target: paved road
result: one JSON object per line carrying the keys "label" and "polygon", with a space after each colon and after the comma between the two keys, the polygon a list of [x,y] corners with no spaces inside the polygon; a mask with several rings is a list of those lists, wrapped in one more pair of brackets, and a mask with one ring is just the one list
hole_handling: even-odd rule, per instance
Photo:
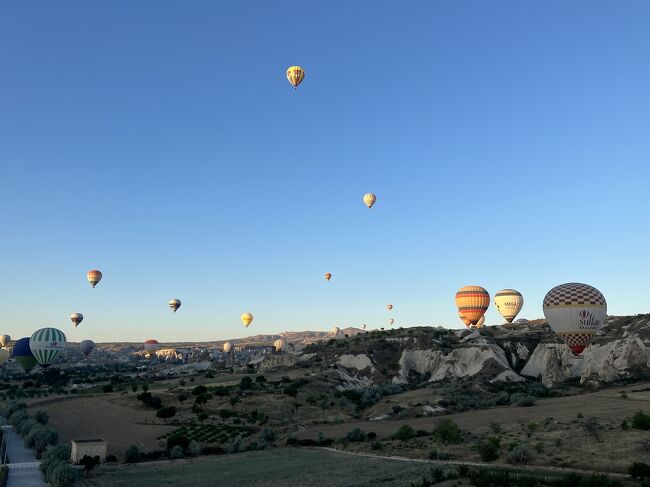
{"label": "paved road", "polygon": [[[33,452],[25,447],[23,438],[16,434],[11,427],[3,427],[4,433],[7,440],[7,454],[9,462],[9,473],[7,487],[47,487],[47,486],[37,465],[40,463],[36,459]],[[0,418],[1,422],[4,423],[4,418]]]}

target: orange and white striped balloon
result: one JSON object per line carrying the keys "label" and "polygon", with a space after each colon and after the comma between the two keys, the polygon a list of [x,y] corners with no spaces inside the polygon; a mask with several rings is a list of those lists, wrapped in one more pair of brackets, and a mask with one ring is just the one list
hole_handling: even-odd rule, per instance
{"label": "orange and white striped balloon", "polygon": [[486,289],[479,286],[465,286],[458,291],[455,298],[459,313],[473,325],[476,325],[488,308],[490,303],[490,296]]}
{"label": "orange and white striped balloon", "polygon": [[92,285],[93,289],[101,280],[103,276],[102,273],[98,270],[91,270],[87,272],[87,278],[88,282]]}

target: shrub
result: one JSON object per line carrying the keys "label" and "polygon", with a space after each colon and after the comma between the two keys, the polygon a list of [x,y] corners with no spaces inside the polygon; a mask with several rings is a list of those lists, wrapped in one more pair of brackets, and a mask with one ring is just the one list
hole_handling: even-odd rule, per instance
{"label": "shrub", "polygon": [[40,410],[35,413],[35,418],[37,422],[43,425],[47,425],[49,418],[48,414],[46,411]]}
{"label": "shrub", "polygon": [[114,390],[112,384],[107,384],[102,386],[102,392],[105,393],[110,393],[114,392]]}
{"label": "shrub", "polygon": [[364,431],[359,428],[354,428],[346,434],[345,439],[350,442],[365,442],[368,438],[368,434]]}
{"label": "shrub", "polygon": [[530,448],[524,444],[515,446],[508,454],[507,457],[507,463],[518,464],[524,464],[529,462],[533,458],[533,454]]}
{"label": "shrub", "polygon": [[229,396],[230,393],[228,388],[224,386],[216,386],[213,391],[216,396],[222,397]]}
{"label": "shrub", "polygon": [[177,395],[177,399],[181,404],[188,399],[188,395],[184,393],[181,393]]}
{"label": "shrub", "polygon": [[33,428],[25,439],[25,443],[28,448],[34,449],[37,458],[40,458],[42,454],[46,450],[48,446],[55,445],[58,440],[58,434],[56,430],[50,427],[39,424]]}
{"label": "shrub", "polygon": [[521,393],[516,393],[511,396],[510,400],[510,404],[514,406],[523,407],[529,407],[535,405],[535,397],[527,394]]}
{"label": "shrub", "polygon": [[160,409],[162,405],[162,401],[160,397],[156,396],[152,396],[151,398],[150,405],[152,407],[155,409]]}
{"label": "shrub", "polygon": [[376,441],[371,444],[371,448],[374,450],[382,450],[383,448],[383,446],[381,442],[380,441]]}
{"label": "shrub", "polygon": [[175,459],[180,459],[185,457],[183,449],[180,445],[176,445],[171,449],[169,454],[170,458]]}
{"label": "shrub", "polygon": [[170,451],[177,446],[180,446],[184,451],[188,448],[190,444],[190,439],[185,435],[178,433],[176,433],[169,436],[167,439],[166,449]]}
{"label": "shrub", "polygon": [[141,456],[140,451],[138,447],[134,445],[132,445],[126,450],[125,457],[125,463],[138,463],[140,460]]}
{"label": "shrub", "polygon": [[285,385],[283,392],[291,397],[296,397],[298,392],[297,388],[294,384],[290,384],[286,386]]}
{"label": "shrub", "polygon": [[84,469],[86,476],[89,476],[92,469],[96,466],[100,464],[100,457],[97,455],[91,457],[87,455],[83,455],[85,456],[80,460],[80,464],[84,466]]}
{"label": "shrub", "polygon": [[73,487],[76,483],[77,479],[77,475],[75,470],[69,465],[64,463],[60,463],[57,467],[52,470],[50,485],[53,487]]}
{"label": "shrub", "polygon": [[252,389],[253,387],[253,381],[251,377],[247,376],[246,376],[241,379],[239,386],[240,390],[245,390]]}
{"label": "shrub", "polygon": [[643,479],[650,478],[650,465],[640,462],[634,462],[628,467],[628,471],[629,475],[636,479]]}
{"label": "shrub", "polygon": [[192,395],[197,396],[199,396],[207,393],[208,391],[206,387],[202,385],[199,385],[195,387],[192,392]]}
{"label": "shrub", "polygon": [[444,443],[458,443],[462,441],[462,432],[457,424],[453,420],[448,418],[445,418],[440,420],[434,428],[433,435],[440,441]]}
{"label": "shrub", "polygon": [[625,419],[623,419],[621,423],[621,429],[624,430],[628,430],[629,428],[628,421]]}
{"label": "shrub", "polygon": [[642,411],[638,411],[632,418],[632,427],[637,429],[646,430],[650,430],[650,415],[646,414]]}
{"label": "shrub", "polygon": [[276,434],[273,429],[266,427],[262,432],[262,438],[266,441],[270,443],[274,441],[276,438]]}
{"label": "shrub", "polygon": [[415,437],[416,433],[412,427],[408,425],[402,425],[396,432],[393,436],[393,438],[402,441],[406,441]]}
{"label": "shrub", "polygon": [[52,473],[56,467],[63,463],[66,463],[70,457],[70,447],[66,445],[59,445],[55,446],[49,446],[42,455],[42,461],[39,467],[45,479],[48,483],[52,480],[51,477]]}
{"label": "shrub", "polygon": [[255,381],[259,383],[263,383],[267,382],[267,380],[265,376],[263,375],[258,375],[255,380]]}
{"label": "shrub", "polygon": [[498,449],[498,445],[493,441],[488,440],[478,443],[475,447],[476,451],[478,452],[480,456],[482,461],[487,462],[491,462],[497,460],[499,456]]}

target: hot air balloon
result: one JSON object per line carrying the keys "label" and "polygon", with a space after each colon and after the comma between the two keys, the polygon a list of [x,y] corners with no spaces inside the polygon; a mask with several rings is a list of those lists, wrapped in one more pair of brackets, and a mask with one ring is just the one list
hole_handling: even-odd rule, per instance
{"label": "hot air balloon", "polygon": [[223,349],[224,353],[229,354],[234,350],[234,346],[232,342],[228,341],[223,344]]}
{"label": "hot air balloon", "polygon": [[475,326],[476,328],[480,328],[484,325],[485,321],[485,316],[483,315],[476,324]]}
{"label": "hot air balloon", "polygon": [[102,277],[102,273],[98,270],[91,270],[87,272],[87,279],[92,286],[94,288],[101,281]]}
{"label": "hot air balloon", "polygon": [[340,328],[336,326],[331,329],[331,333],[335,336],[339,334],[340,332]]}
{"label": "hot air balloon", "polygon": [[504,289],[495,293],[494,303],[497,309],[507,322],[511,323],[522,309],[524,302],[523,296],[517,291],[513,289]]}
{"label": "hot air balloon", "polygon": [[252,322],[254,318],[252,314],[247,312],[241,315],[241,320],[244,325],[244,326],[248,327]]}
{"label": "hot air balloon", "polygon": [[391,311],[393,309],[393,305],[391,304],[387,304],[386,307],[388,311]]}
{"label": "hot air balloon", "polygon": [[490,300],[490,295],[485,289],[479,286],[465,286],[456,293],[456,303],[458,307],[459,313],[473,325],[476,325],[489,306]]}
{"label": "hot air balloon", "polygon": [[7,347],[9,344],[11,340],[11,338],[10,336],[5,334],[6,335],[0,335],[0,346],[3,347]]}
{"label": "hot air balloon", "polygon": [[91,340],[82,340],[80,344],[80,350],[86,357],[93,351],[95,347],[95,343]]}
{"label": "hot air balloon", "polygon": [[33,333],[29,340],[29,346],[39,365],[43,368],[49,367],[65,348],[65,344],[67,340],[65,335],[62,331],[52,327],[45,327]]}
{"label": "hot air balloon", "polygon": [[370,208],[375,204],[376,200],[376,196],[372,193],[368,193],[363,196],[363,201],[365,205],[369,208]]}
{"label": "hot air balloon", "polygon": [[364,330],[365,330],[367,326],[365,323],[361,325],[361,329]]}
{"label": "hot air balloon", "polygon": [[275,339],[274,346],[276,352],[280,352],[284,347],[285,349],[285,340],[281,338],[276,340]]}
{"label": "hot air balloon", "polygon": [[82,322],[84,318],[82,314],[80,313],[74,313],[72,314],[71,314],[70,318],[75,327],[76,327]]}
{"label": "hot air balloon", "polygon": [[4,349],[0,349],[0,365],[4,364],[10,357],[10,353],[8,350]]}
{"label": "hot air balloon", "polygon": [[288,80],[294,87],[295,90],[301,83],[304,79],[305,75],[305,72],[302,67],[298,66],[292,66],[287,69],[286,75]]}
{"label": "hot air balloon", "polygon": [[567,283],[555,287],[548,292],[543,301],[543,311],[547,321],[555,333],[565,341],[575,356],[580,356],[584,350],[590,343],[593,337],[602,326],[607,314],[607,303],[602,293],[594,287],[579,283]]}
{"label": "hot air balloon", "polygon": [[169,306],[173,312],[176,312],[179,307],[180,309],[181,303],[182,302],[178,299],[171,299],[168,303]]}
{"label": "hot air balloon", "polygon": [[159,343],[157,340],[153,339],[149,339],[144,342],[144,348],[145,350],[149,355],[153,353],[159,349]]}
{"label": "hot air balloon", "polygon": [[388,323],[391,325],[393,325],[395,320],[392,318],[388,320]]}
{"label": "hot air balloon", "polygon": [[38,364],[37,360],[34,356],[29,345],[30,337],[25,337],[16,341],[13,348],[13,356],[24,371],[28,372],[34,367]]}
{"label": "hot air balloon", "polygon": [[329,273],[325,273],[325,278],[328,282],[331,279],[332,275],[332,274],[328,272]]}

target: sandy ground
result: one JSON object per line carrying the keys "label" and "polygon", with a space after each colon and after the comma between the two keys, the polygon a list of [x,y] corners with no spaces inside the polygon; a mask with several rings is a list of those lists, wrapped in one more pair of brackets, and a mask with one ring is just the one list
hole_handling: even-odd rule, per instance
{"label": "sandy ground", "polygon": [[145,424],[156,418],[152,410],[139,410],[113,401],[119,399],[114,395],[107,396],[75,397],[66,397],[32,402],[29,406],[36,410],[41,409],[46,410],[49,415],[49,422],[59,433],[59,439],[61,443],[66,443],[73,439],[80,439],[103,438],[109,442],[108,453],[121,457],[130,445],[136,445],[143,450],[153,450],[160,449],[158,437],[174,429],[168,426],[153,424]]}

